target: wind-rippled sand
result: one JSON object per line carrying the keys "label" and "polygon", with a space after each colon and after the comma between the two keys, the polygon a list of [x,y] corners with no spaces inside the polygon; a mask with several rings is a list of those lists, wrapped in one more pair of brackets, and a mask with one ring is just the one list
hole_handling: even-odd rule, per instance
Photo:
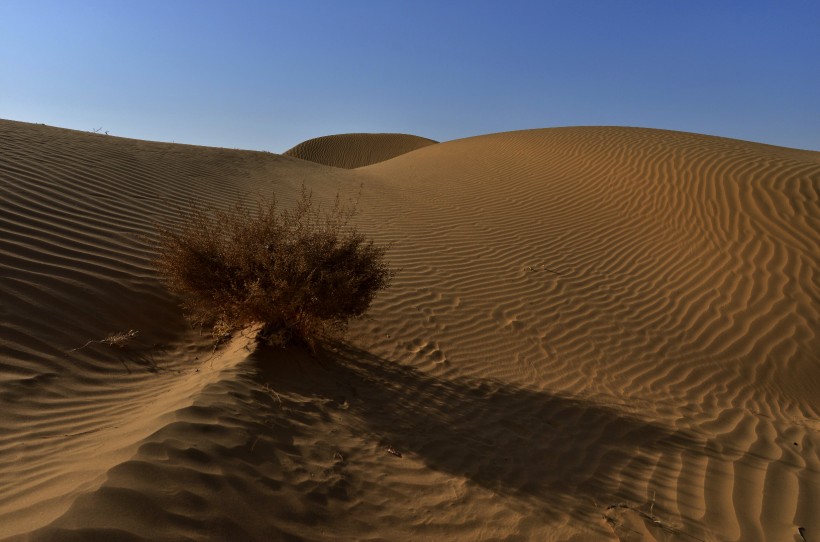
{"label": "wind-rippled sand", "polygon": [[[398,134],[332,136],[306,142],[286,155],[148,142],[0,120],[0,540],[721,540],[820,540],[820,279],[820,153],[679,132],[613,127],[560,128],[495,134],[442,143]],[[213,352],[207,336],[191,329],[150,266],[153,225],[172,224],[193,201],[221,207],[272,192],[287,206],[305,184],[322,201],[359,196],[359,228],[390,247],[388,258],[398,271],[392,287],[378,297],[368,317],[351,325],[348,344],[330,345],[317,360],[298,350],[256,349],[249,333]],[[140,332],[121,348],[96,341],[130,329]]]}

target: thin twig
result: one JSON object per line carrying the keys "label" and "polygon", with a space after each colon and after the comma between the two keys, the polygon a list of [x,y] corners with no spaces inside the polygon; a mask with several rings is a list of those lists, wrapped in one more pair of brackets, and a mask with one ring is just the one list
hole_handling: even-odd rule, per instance
{"label": "thin twig", "polygon": [[121,348],[128,342],[139,334],[139,331],[133,329],[126,332],[121,332],[110,335],[110,336],[100,340],[90,340],[80,347],[68,351],[73,352],[78,351],[92,344],[105,344],[109,346],[116,346]]}

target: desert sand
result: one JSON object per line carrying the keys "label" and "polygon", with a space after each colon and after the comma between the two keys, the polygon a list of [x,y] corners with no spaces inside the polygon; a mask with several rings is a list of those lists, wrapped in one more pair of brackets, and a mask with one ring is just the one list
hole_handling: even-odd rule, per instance
{"label": "desert sand", "polygon": [[[10,121],[0,121],[0,540],[495,540],[820,541],[820,153],[681,132],[615,127],[556,128],[495,134],[439,143],[413,136],[360,134],[313,139],[283,155],[142,141]],[[368,316],[352,323],[347,340],[312,357],[300,349],[255,348],[251,329],[214,351],[207,334],[191,328],[151,267],[154,224],[172,225],[193,201],[225,207],[238,199],[273,193],[287,205],[305,184],[321,201],[360,195],[357,225],[379,243],[390,243],[388,258],[397,273],[391,288],[378,296]],[[138,333],[121,346],[106,344],[104,338],[131,330]]]}
{"label": "desert sand", "polygon": [[417,149],[436,143],[436,141],[416,136],[404,134],[378,134],[357,133],[323,136],[305,141],[290,149],[282,154],[321,164],[340,168],[353,169],[384,161]]}

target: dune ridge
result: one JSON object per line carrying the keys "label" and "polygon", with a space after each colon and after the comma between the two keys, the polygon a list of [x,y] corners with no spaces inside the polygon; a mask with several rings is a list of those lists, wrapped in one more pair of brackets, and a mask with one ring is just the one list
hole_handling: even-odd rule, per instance
{"label": "dune ridge", "polygon": [[[329,168],[289,156],[137,141],[0,120],[0,368],[0,466],[0,538],[43,540],[373,539],[736,540],[799,539],[798,527],[820,534],[820,431],[818,309],[820,153],[679,132],[617,127],[558,128],[496,134],[430,145],[352,170]],[[357,220],[363,231],[392,246],[388,257],[400,272],[366,319],[353,323],[348,344],[331,345],[317,361],[297,351],[254,350],[247,336],[212,354],[206,338],[189,328],[150,268],[152,223],[172,223],[193,198],[219,207],[263,192],[291,202],[303,181],[321,201],[362,190]],[[95,344],[71,353],[87,341],[126,329],[140,329],[139,341],[121,350]]]}
{"label": "dune ridge", "polygon": [[285,155],[334,167],[349,169],[357,168],[388,160],[397,156],[437,143],[436,141],[414,135],[387,133],[354,133],[323,136],[305,141],[286,151]]}

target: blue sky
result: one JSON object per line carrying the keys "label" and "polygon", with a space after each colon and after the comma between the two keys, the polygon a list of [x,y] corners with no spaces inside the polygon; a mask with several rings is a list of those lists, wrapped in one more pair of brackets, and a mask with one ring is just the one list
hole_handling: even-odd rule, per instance
{"label": "blue sky", "polygon": [[404,132],[444,140],[518,129],[579,125],[619,125],[657,127],[718,135],[820,151],[820,1],[686,1],[644,0],[490,1],[356,0],[293,1],[121,0],[89,1],[0,0],[0,117],[84,130],[99,128],[123,137],[281,152],[306,139],[327,134],[353,132]]}

